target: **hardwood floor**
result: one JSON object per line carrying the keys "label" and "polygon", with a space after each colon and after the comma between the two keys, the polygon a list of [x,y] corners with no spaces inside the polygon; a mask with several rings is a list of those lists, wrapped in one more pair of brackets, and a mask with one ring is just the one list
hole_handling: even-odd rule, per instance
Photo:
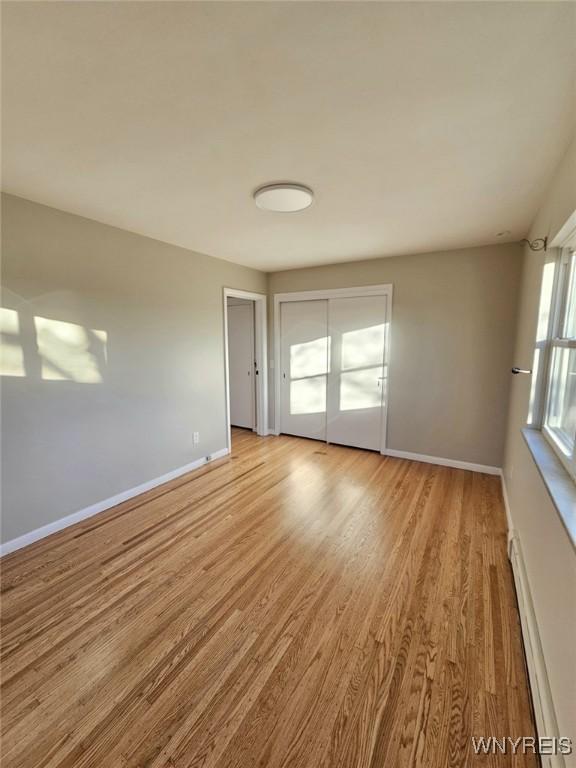
{"label": "hardwood floor", "polygon": [[3,559],[2,729],[5,768],[114,768],[122,766],[246,768],[256,766],[401,768],[405,766],[533,766],[534,757],[474,755],[470,736],[534,735],[514,592],[505,546],[505,519],[498,478],[289,437],[260,439],[248,432],[235,431],[233,457],[215,462]]}

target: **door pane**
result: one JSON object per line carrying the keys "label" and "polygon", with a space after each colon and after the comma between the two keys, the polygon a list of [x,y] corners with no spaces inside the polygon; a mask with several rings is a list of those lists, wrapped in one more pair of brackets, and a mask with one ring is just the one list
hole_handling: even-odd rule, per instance
{"label": "door pane", "polygon": [[314,377],[290,381],[290,415],[321,413],[326,412],[326,376]]}
{"label": "door pane", "polygon": [[326,336],[309,341],[290,345],[290,379],[297,379],[326,373],[328,365],[328,340]]}
{"label": "door pane", "polygon": [[373,326],[345,332],[342,335],[341,369],[344,370],[377,365],[381,365],[383,357],[384,337],[385,325],[381,323]]}
{"label": "door pane", "polygon": [[326,416],[327,398],[326,393],[329,350],[328,327],[328,300],[312,300],[306,301],[284,302],[280,304],[281,328],[281,364],[280,431],[289,434],[318,439],[326,439]]}
{"label": "door pane", "polygon": [[380,408],[382,399],[381,386],[382,366],[378,367],[359,370],[343,372],[340,378],[340,411],[346,411],[371,408]]}
{"label": "door pane", "polygon": [[386,296],[364,296],[329,299],[329,326],[331,363],[328,378],[328,441],[357,447],[379,450],[381,445],[382,419],[382,408],[385,383],[382,379],[385,354],[387,302]]}

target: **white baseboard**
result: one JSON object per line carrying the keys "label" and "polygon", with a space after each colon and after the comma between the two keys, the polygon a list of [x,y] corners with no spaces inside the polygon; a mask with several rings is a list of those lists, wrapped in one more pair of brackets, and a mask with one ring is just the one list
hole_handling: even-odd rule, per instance
{"label": "white baseboard", "polygon": [[[514,526],[509,499],[504,476],[502,476],[502,487],[508,527],[508,553],[512,568],[516,590],[530,686],[538,735],[547,737],[560,736],[537,621],[519,535]],[[542,768],[565,768],[565,759],[560,753],[556,755],[541,755]]]}
{"label": "white baseboard", "polygon": [[493,475],[501,475],[501,468],[497,467],[438,457],[391,449],[387,449],[384,454],[392,457],[405,459],[455,468]]}
{"label": "white baseboard", "polygon": [[[391,449],[387,449],[383,453],[383,455],[410,460],[417,461],[455,468],[468,470],[491,475],[501,475],[502,471],[500,467],[485,465],[421,454]],[[268,431],[270,435],[280,436],[280,432],[271,427]]]}
{"label": "white baseboard", "polygon": [[130,499],[202,466],[209,462],[226,456],[229,452],[228,447],[217,451],[210,455],[197,460],[140,485],[103,500],[27,533],[0,545],[0,556],[6,555],[72,525]]}

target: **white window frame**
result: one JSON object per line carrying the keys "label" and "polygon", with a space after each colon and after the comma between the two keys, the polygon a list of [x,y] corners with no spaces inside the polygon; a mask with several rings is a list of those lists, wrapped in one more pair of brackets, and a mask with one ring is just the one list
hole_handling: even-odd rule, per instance
{"label": "white window frame", "polygon": [[539,369],[534,371],[534,394],[532,399],[530,426],[539,429],[572,478],[576,481],[576,440],[570,454],[566,451],[567,446],[562,441],[557,432],[546,423],[551,402],[552,386],[552,368],[555,349],[563,348],[576,349],[576,338],[563,336],[563,324],[566,312],[570,278],[570,264],[572,259],[576,259],[576,254],[572,256],[576,249],[576,212],[567,223],[570,231],[566,236],[566,225],[552,243],[556,251],[555,265],[548,330],[545,340],[536,341],[535,350],[539,350]]}

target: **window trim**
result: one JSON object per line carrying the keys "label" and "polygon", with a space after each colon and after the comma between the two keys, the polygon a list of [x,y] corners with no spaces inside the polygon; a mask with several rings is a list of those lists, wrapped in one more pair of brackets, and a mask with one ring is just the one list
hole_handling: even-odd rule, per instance
{"label": "window trim", "polygon": [[[554,349],[563,348],[576,348],[576,337],[562,337],[563,330],[560,326],[564,319],[570,286],[569,266],[571,259],[570,253],[576,251],[576,221],[570,221],[576,218],[576,211],[567,224],[572,224],[566,237],[566,226],[552,243],[556,252],[554,259],[550,263],[555,263],[550,302],[551,309],[545,340],[536,339],[534,349],[534,362],[538,353],[538,367],[533,371],[536,377],[530,404],[528,427],[540,431],[547,442],[570,476],[571,480],[576,483],[576,442],[570,456],[563,450],[561,440],[546,423],[550,403],[552,378],[551,371]],[[542,312],[542,295],[538,312]],[[572,258],[576,260],[576,253]]]}
{"label": "window trim", "polygon": [[[552,355],[552,339],[556,321],[555,313],[558,306],[557,297],[559,289],[559,271],[557,265],[559,260],[560,250],[551,259],[544,262],[540,289],[538,312],[536,338],[534,343],[533,366],[533,374],[535,378],[530,398],[527,426],[540,431],[544,422],[547,399],[548,395],[549,371]],[[554,264],[554,271],[549,301],[550,309],[546,331],[543,339],[538,338],[539,323],[543,300],[542,291],[545,266],[550,263]],[[540,352],[536,363],[536,351]]]}

